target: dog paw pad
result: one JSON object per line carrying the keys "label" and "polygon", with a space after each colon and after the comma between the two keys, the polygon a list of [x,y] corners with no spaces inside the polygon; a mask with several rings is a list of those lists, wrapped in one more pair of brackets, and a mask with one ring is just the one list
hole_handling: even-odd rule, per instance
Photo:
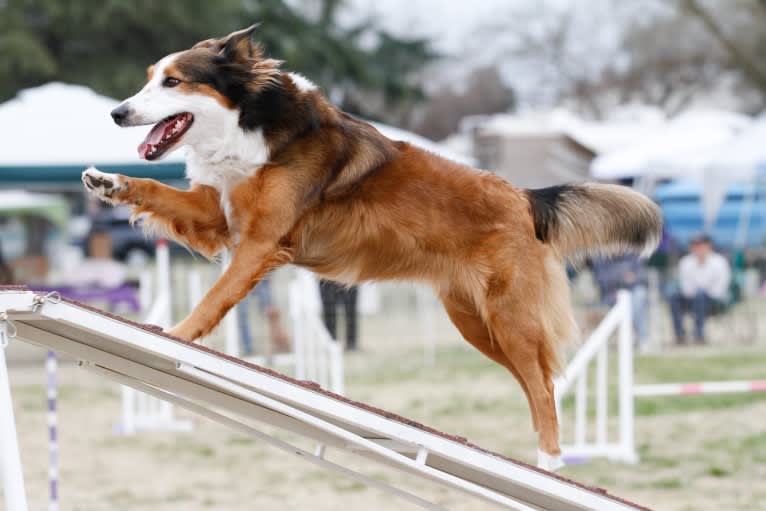
{"label": "dog paw pad", "polygon": [[91,167],[82,172],[82,180],[86,188],[95,195],[104,200],[111,199],[115,193],[121,191],[124,187],[121,177],[116,174],[105,173],[100,171],[93,167]]}

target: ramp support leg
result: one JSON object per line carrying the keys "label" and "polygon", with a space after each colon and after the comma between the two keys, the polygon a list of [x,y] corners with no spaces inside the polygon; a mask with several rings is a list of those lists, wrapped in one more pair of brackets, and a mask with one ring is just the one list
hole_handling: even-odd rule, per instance
{"label": "ramp support leg", "polygon": [[5,355],[5,349],[8,343],[8,321],[2,317],[3,313],[0,317],[0,459],[0,469],[5,497],[5,508],[9,511],[28,511],[27,503],[15,421]]}

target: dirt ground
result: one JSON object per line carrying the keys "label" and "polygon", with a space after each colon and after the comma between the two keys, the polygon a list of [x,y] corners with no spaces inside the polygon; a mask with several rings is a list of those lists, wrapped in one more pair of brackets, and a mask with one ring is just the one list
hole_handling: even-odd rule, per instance
{"label": "dirt ground", "polygon": [[[289,509],[336,510],[340,508],[372,510],[417,508],[381,492],[307,464],[217,424],[181,412],[196,424],[191,433],[143,433],[129,438],[115,434],[120,412],[119,386],[66,363],[61,370],[59,427],[61,459],[61,510],[92,511],[119,509],[132,511]],[[607,488],[614,493],[659,510],[757,510],[766,508],[766,395],[733,396],[693,402],[671,399],[669,404],[638,406],[637,436],[642,462],[636,466],[601,461],[562,469],[563,475]],[[391,345],[365,345],[363,352],[348,357],[347,395],[404,415],[449,432],[458,433],[485,447],[529,461],[534,460],[535,444],[523,395],[508,375],[456,340],[438,344],[436,366],[425,366],[420,348]],[[13,391],[31,509],[44,509],[46,500],[47,455],[44,377],[43,367],[12,368]],[[766,363],[764,351],[755,350],[735,356],[713,349],[694,352],[675,352],[638,358],[638,381],[653,381],[665,374],[666,380],[728,373],[734,378],[756,377]],[[413,488],[453,510],[481,510],[490,506],[371,465],[341,452],[329,452],[329,459],[369,469],[370,474]]]}

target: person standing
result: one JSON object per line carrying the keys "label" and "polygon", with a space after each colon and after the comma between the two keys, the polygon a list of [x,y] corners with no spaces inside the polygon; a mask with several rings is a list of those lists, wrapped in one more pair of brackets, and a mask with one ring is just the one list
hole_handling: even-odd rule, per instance
{"label": "person standing", "polygon": [[639,349],[645,349],[649,335],[648,304],[648,279],[646,263],[642,258],[636,255],[626,255],[603,259],[593,260],[592,266],[594,277],[599,287],[601,304],[612,308],[616,302],[617,292],[622,289],[630,291],[633,323],[636,332]]}
{"label": "person standing", "polygon": [[273,353],[285,353],[290,351],[290,343],[289,338],[281,322],[281,315],[273,300],[271,288],[271,278],[268,274],[236,307],[241,342],[244,356],[254,355],[254,351],[249,318],[249,299],[253,294],[257,299],[260,310],[268,320]]}
{"label": "person standing", "polygon": [[350,287],[330,281],[322,280],[320,283],[320,292],[323,310],[323,319],[326,326],[332,337],[337,340],[337,310],[338,304],[344,308],[346,322],[346,350],[353,351],[357,349],[357,304],[358,288],[354,286]]}
{"label": "person standing", "polygon": [[14,276],[12,268],[6,263],[3,252],[2,244],[2,240],[0,240],[0,285],[7,285],[14,284]]}
{"label": "person standing", "polygon": [[681,345],[686,342],[683,324],[683,316],[686,311],[692,311],[694,318],[694,328],[695,342],[699,344],[705,344],[704,325],[707,316],[715,305],[725,305],[728,301],[728,296],[731,279],[731,271],[729,263],[724,256],[714,251],[711,239],[706,235],[699,235],[690,242],[690,253],[680,259],[678,274],[678,286],[669,296],[672,317],[676,340],[676,344]]}

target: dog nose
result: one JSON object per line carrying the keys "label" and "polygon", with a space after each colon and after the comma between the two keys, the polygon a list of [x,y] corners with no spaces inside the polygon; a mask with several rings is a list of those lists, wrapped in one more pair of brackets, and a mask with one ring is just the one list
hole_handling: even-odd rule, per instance
{"label": "dog nose", "polygon": [[111,116],[117,125],[122,126],[129,114],[130,109],[127,104],[123,103],[111,111]]}

